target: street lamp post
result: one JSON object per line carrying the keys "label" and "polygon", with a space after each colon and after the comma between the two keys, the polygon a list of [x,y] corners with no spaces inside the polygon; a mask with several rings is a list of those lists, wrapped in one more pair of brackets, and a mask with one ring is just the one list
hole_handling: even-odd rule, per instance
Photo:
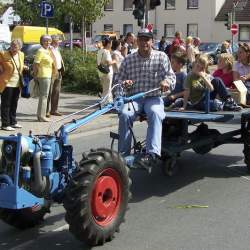
{"label": "street lamp post", "polygon": [[144,23],[144,27],[146,27],[149,22],[149,10],[150,0],[145,0],[145,14]]}
{"label": "street lamp post", "polygon": [[[232,12],[232,16],[231,27],[235,22],[235,10],[239,2],[239,0],[235,0],[233,1]],[[234,35],[232,32],[232,53],[234,53]]]}

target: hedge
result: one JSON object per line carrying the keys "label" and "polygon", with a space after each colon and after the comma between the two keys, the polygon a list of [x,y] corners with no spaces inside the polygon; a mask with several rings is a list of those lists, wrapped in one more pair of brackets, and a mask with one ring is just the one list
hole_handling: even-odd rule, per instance
{"label": "hedge", "polygon": [[87,53],[84,57],[82,50],[75,47],[71,52],[69,49],[64,49],[62,52],[62,56],[64,61],[65,67],[65,72],[63,76],[63,82],[62,86],[64,91],[69,92],[86,93],[91,94],[95,94],[101,91],[101,87],[99,78],[97,73],[96,64],[96,53],[92,52]]}

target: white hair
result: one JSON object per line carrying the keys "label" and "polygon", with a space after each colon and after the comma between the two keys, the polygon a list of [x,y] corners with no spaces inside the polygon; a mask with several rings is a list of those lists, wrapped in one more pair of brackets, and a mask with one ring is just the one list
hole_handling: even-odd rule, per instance
{"label": "white hair", "polygon": [[17,44],[19,47],[19,49],[21,49],[23,45],[22,41],[20,40],[22,39],[16,38],[12,40],[10,46],[13,44]]}

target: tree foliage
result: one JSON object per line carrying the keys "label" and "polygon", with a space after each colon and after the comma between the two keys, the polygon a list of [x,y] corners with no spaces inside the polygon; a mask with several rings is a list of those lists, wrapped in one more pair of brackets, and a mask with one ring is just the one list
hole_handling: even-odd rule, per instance
{"label": "tree foliage", "polygon": [[102,11],[104,6],[110,0],[56,0],[54,1],[53,1],[56,7],[57,11],[57,13],[65,16],[72,17],[73,21],[76,23],[81,23],[82,19],[84,19],[87,23],[91,23],[95,22],[98,18],[102,17],[103,15]]}
{"label": "tree foliage", "polygon": [[27,24],[40,25],[44,24],[44,20],[41,18],[40,17],[40,10],[39,5],[40,1],[39,0],[35,0],[31,1],[23,0],[25,1],[18,1],[14,8],[15,8],[16,13],[20,16],[21,19],[23,24]]}
{"label": "tree foliage", "polygon": [[[62,27],[66,19],[72,18],[75,24],[81,24],[83,19],[88,24],[95,22],[99,18],[103,17],[103,6],[110,0],[53,0],[47,1],[50,2],[54,5],[54,17],[49,20],[49,23],[54,25],[52,26]],[[45,22],[44,18],[40,18],[40,9],[39,5],[41,0],[25,0],[17,2],[19,3],[16,6],[16,10],[17,14],[21,17],[22,22],[26,24],[39,25],[43,25],[44,27]]]}

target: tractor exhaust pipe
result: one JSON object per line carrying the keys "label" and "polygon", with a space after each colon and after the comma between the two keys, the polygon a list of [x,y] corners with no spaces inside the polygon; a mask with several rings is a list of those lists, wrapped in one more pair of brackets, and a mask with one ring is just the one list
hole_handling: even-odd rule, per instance
{"label": "tractor exhaust pipe", "polygon": [[31,189],[34,194],[38,196],[43,196],[44,190],[45,192],[46,184],[46,177],[42,176],[41,171],[41,156],[42,152],[40,151],[41,152],[36,152],[33,158],[34,177],[34,181],[31,184]]}

